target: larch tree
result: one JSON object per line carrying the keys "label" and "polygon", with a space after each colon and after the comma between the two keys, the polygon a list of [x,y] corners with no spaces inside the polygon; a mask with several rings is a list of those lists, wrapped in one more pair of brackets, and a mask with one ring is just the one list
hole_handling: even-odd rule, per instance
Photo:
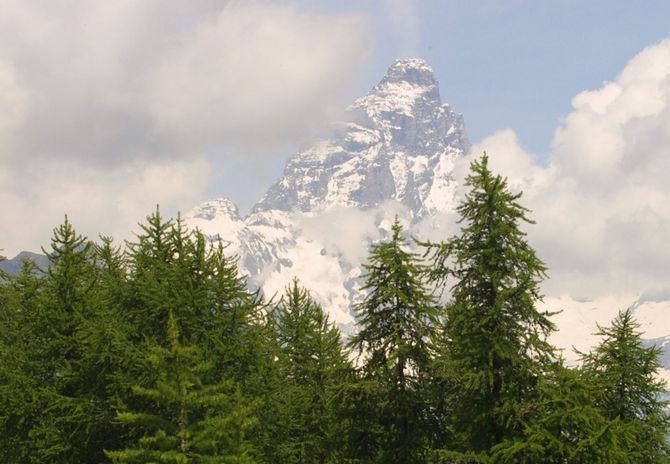
{"label": "larch tree", "polygon": [[397,217],[391,229],[391,239],[373,245],[365,269],[365,284],[362,289],[366,293],[365,299],[356,309],[360,330],[350,338],[349,346],[358,352],[361,362],[360,369],[362,385],[367,385],[369,391],[355,393],[364,401],[368,402],[376,396],[379,407],[365,414],[380,416],[366,418],[383,435],[377,441],[378,449],[366,450],[375,453],[374,461],[388,463],[402,462],[406,463],[423,462],[427,446],[426,405],[422,387],[426,377],[431,355],[429,343],[433,332],[436,314],[435,300],[423,281],[424,269],[418,255],[409,251],[400,222]]}
{"label": "larch tree", "polygon": [[258,402],[243,395],[242,374],[237,373],[248,367],[239,358],[231,368],[231,345],[249,345],[253,339],[237,340],[251,331],[253,323],[246,315],[236,322],[241,328],[231,329],[231,312],[255,303],[253,299],[237,292],[242,286],[235,268],[204,240],[202,234],[188,232],[179,218],[176,222],[164,221],[158,212],[148,217],[136,242],[132,244],[129,259],[130,296],[127,300],[126,316],[130,325],[126,344],[128,369],[119,375],[120,390],[117,406],[117,418],[124,430],[124,443],[116,449],[106,449],[106,455],[115,462],[139,462],[248,463],[255,462],[255,449],[248,436],[249,430],[256,425],[255,410]]}
{"label": "larch tree", "polygon": [[545,276],[546,268],[529,245],[520,226],[533,223],[527,216],[528,210],[518,203],[521,193],[511,193],[505,178],[492,173],[488,165],[488,158],[485,153],[480,159],[472,162],[465,184],[469,191],[457,209],[461,226],[460,234],[440,243],[424,242],[433,264],[428,272],[432,282],[449,290],[452,297],[443,314],[444,327],[435,345],[440,347],[436,365],[444,382],[448,432],[445,446],[454,451],[470,452],[486,456],[494,446],[523,432],[522,419],[530,410],[529,401],[537,396],[537,384],[553,357],[553,347],[545,340],[554,328],[548,313],[538,310],[537,303],[542,299],[539,286]]}
{"label": "larch tree", "polygon": [[303,287],[294,279],[272,312],[280,349],[281,374],[283,379],[282,396],[284,413],[286,440],[279,445],[281,462],[291,463],[318,464],[341,462],[338,445],[344,432],[339,425],[338,416],[339,405],[336,400],[339,386],[344,380],[350,369],[339,331],[329,320],[328,316]]}
{"label": "larch tree", "polygon": [[595,389],[596,397],[595,403],[605,417],[619,426],[621,446],[625,449],[630,462],[652,464],[670,462],[670,446],[668,440],[670,429],[670,418],[667,411],[668,403],[664,398],[666,394],[666,384],[657,377],[661,366],[658,358],[661,352],[660,348],[653,346],[649,347],[645,346],[638,330],[640,326],[634,319],[632,310],[620,311],[610,327],[599,327],[600,343],[589,353],[582,356],[585,372]]}

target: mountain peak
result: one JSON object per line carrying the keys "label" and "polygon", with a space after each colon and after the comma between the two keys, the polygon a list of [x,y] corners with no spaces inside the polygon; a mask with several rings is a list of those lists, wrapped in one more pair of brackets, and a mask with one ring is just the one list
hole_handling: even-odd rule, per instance
{"label": "mountain peak", "polygon": [[389,83],[406,82],[417,85],[424,86],[437,86],[437,80],[432,69],[424,60],[417,58],[410,58],[406,59],[398,59],[394,61],[388,69],[380,84]]}
{"label": "mountain peak", "polygon": [[233,201],[224,197],[209,200],[202,203],[194,208],[185,215],[188,217],[201,219],[209,221],[215,218],[225,217],[231,220],[240,220],[239,212],[237,207]]}
{"label": "mountain peak", "polygon": [[395,116],[414,118],[423,115],[434,120],[442,110],[443,105],[440,98],[438,82],[431,67],[424,60],[416,58],[398,59],[393,62],[380,82],[365,96],[357,100],[352,107],[362,109],[371,117],[378,120],[390,128],[398,126],[398,121],[393,120]]}
{"label": "mountain peak", "polygon": [[296,154],[288,161],[282,177],[253,208],[253,212],[273,210],[311,212],[323,211],[336,206],[366,209],[377,207],[387,201],[397,201],[408,207],[415,219],[438,210],[452,207],[455,184],[451,174],[455,159],[467,152],[469,145],[465,132],[462,117],[441,101],[438,84],[432,69],[424,60],[414,58],[394,61],[381,81],[365,96],[358,99],[349,108],[346,119],[338,123],[329,137],[318,141]]}

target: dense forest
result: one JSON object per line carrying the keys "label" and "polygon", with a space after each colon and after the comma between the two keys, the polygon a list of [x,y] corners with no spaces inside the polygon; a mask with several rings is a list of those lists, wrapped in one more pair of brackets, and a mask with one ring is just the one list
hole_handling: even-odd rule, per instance
{"label": "dense forest", "polygon": [[4,463],[441,463],[668,463],[670,458],[664,384],[657,380],[659,349],[645,347],[631,312],[622,310],[610,326],[599,327],[599,344],[582,356],[580,366],[568,366],[547,339],[554,329],[551,315],[538,309],[546,268],[525,239],[523,227],[532,223],[518,193],[511,193],[505,179],[489,171],[486,155],[473,163],[465,185],[470,189],[459,207],[460,233],[442,241],[411,244],[397,219],[388,240],[373,244],[365,268],[362,303],[357,306],[358,331],[346,340],[307,291],[295,279],[281,296],[268,300],[249,290],[223,245],[209,242],[197,231],[188,231],[180,220],[165,220],[157,210],[146,219],[133,242],[119,247],[107,236],[94,243],[79,235],[68,220],[55,229],[47,254],[51,265],[43,271],[28,260],[16,276],[0,274],[0,461]]}

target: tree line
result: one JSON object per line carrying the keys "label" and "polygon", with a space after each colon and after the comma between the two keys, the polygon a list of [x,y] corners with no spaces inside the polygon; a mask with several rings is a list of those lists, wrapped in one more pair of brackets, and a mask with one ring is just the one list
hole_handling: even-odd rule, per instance
{"label": "tree line", "polygon": [[459,207],[460,233],[441,242],[419,242],[426,254],[414,253],[397,219],[387,240],[372,245],[365,269],[362,303],[355,307],[359,329],[346,341],[310,293],[295,279],[280,298],[268,301],[249,289],[222,245],[209,243],[200,232],[187,230],[181,220],[165,220],[158,211],[148,217],[133,242],[119,248],[108,236],[95,243],[77,234],[68,219],[54,231],[48,255],[50,266],[43,271],[27,260],[17,276],[0,275],[0,461],[8,463],[350,463],[464,464],[491,463],[669,463],[667,403],[661,398],[666,386],[657,379],[659,349],[645,346],[631,311],[621,311],[610,326],[599,328],[599,344],[581,356],[580,366],[568,366],[548,338],[554,328],[550,314],[537,309],[546,268],[529,245],[520,226],[532,222],[503,177],[490,172],[486,155],[472,163],[466,185],[470,190]]}

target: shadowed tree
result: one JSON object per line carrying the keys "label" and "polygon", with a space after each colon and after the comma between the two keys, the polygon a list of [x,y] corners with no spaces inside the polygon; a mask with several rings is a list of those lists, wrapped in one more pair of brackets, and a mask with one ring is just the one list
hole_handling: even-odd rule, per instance
{"label": "shadowed tree", "polygon": [[328,316],[312,298],[307,290],[300,287],[296,278],[287,288],[285,293],[272,312],[280,348],[280,360],[283,382],[281,395],[283,408],[285,441],[277,445],[280,459],[287,463],[336,463],[342,460],[338,445],[344,432],[339,424],[337,396],[338,388],[351,368],[347,360],[341,341],[339,330],[328,320]]}

